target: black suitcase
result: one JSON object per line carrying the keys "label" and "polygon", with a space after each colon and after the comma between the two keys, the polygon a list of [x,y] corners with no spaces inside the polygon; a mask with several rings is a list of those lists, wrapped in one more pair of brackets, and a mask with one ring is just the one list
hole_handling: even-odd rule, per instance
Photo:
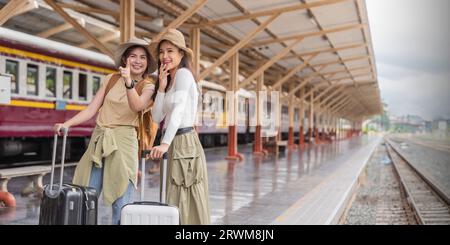
{"label": "black suitcase", "polygon": [[84,187],[71,184],[63,184],[64,162],[66,141],[68,130],[69,129],[63,128],[63,139],[60,178],[59,186],[53,182],[55,167],[57,140],[57,133],[54,137],[54,144],[52,160],[52,167],[50,184],[45,186],[40,208],[39,225],[93,225],[97,224],[97,209],[98,201],[97,194],[94,188],[88,187]]}
{"label": "black suitcase", "polygon": [[95,188],[83,186],[78,186],[73,184],[70,186],[74,186],[80,188],[83,195],[82,206],[81,221],[83,225],[95,225],[97,224],[98,202],[98,197]]}
{"label": "black suitcase", "polygon": [[52,190],[48,184],[45,188],[44,195],[41,201],[41,204],[39,220],[39,225],[82,225],[82,204],[83,196],[82,192],[80,188],[67,185],[63,185],[60,189],[58,185],[54,185]]}

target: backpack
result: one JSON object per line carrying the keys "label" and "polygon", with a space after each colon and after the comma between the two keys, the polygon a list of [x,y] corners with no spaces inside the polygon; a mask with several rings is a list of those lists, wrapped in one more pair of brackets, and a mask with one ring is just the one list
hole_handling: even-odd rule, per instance
{"label": "backpack", "polygon": [[[137,128],[136,128],[138,136],[139,148],[138,154],[140,155],[143,150],[148,150],[152,148],[156,135],[158,129],[158,125],[153,122],[151,113],[150,109],[153,104],[153,100],[148,107],[144,110],[139,112],[139,124]],[[111,77],[107,84],[103,101],[108,93],[121,77],[121,74],[114,73]],[[149,83],[153,83],[152,79],[148,77],[138,82],[135,86],[136,92],[141,96],[144,86]]]}

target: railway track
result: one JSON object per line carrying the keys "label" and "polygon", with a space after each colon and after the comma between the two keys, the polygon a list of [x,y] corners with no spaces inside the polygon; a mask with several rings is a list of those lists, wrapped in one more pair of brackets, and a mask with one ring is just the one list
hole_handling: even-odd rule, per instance
{"label": "railway track", "polygon": [[408,202],[413,212],[418,224],[433,225],[450,225],[450,207],[447,199],[435,186],[432,181],[422,175],[401,156],[396,147],[390,140],[386,140],[386,147],[402,186]]}
{"label": "railway track", "polygon": [[441,143],[426,141],[423,140],[421,141],[417,139],[402,137],[401,136],[401,140],[413,143],[414,144],[437,150],[439,150],[445,152],[450,152],[450,145]]}
{"label": "railway track", "polygon": [[[392,164],[390,164],[380,168],[380,194],[376,203],[376,214],[375,225],[415,225],[419,223],[416,220],[412,209],[407,200],[405,192],[398,177]],[[385,146],[381,149],[383,155],[387,154]]]}

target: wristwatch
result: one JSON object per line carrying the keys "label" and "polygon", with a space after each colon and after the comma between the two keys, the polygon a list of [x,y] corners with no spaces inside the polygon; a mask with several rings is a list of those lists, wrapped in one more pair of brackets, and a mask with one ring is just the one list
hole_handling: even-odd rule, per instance
{"label": "wristwatch", "polygon": [[134,80],[132,80],[132,82],[130,86],[127,86],[127,84],[125,81],[125,87],[128,89],[133,89],[135,85],[136,81]]}

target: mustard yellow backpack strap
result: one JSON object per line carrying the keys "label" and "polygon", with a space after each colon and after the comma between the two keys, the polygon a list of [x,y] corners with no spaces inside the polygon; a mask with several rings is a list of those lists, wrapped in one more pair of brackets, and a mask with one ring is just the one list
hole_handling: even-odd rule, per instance
{"label": "mustard yellow backpack strap", "polygon": [[150,77],[148,77],[138,82],[135,86],[136,90],[139,95],[141,95],[145,86],[151,84],[155,84],[155,81]]}
{"label": "mustard yellow backpack strap", "polygon": [[121,75],[117,73],[114,73],[111,77],[106,86],[105,92],[102,103],[103,106],[104,101],[106,97],[106,96],[112,88],[117,82],[121,77]]}
{"label": "mustard yellow backpack strap", "polygon": [[[139,147],[139,152],[145,149],[147,150],[151,148],[153,145],[156,135],[157,128],[158,126],[154,123],[152,119],[150,110],[149,110],[153,103],[150,103],[149,107],[144,110],[139,112],[139,125],[138,129]],[[138,94],[141,95],[145,86],[155,83],[153,79],[147,78],[138,82],[135,87]],[[155,128],[156,125],[156,130]]]}

